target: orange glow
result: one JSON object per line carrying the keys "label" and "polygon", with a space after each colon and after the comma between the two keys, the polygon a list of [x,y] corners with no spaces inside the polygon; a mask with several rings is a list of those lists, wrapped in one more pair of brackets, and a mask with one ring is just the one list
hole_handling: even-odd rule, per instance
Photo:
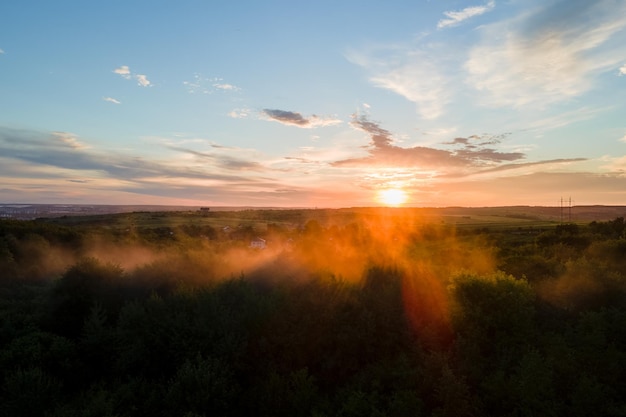
{"label": "orange glow", "polygon": [[[366,288],[369,271],[379,268],[378,279],[389,279],[390,288],[397,284],[398,298],[394,301],[402,306],[410,329],[426,347],[447,346],[453,336],[448,289],[451,278],[461,271],[482,274],[494,273],[497,266],[494,247],[480,236],[457,236],[455,228],[446,226],[434,212],[404,208],[362,208],[348,211],[329,210],[327,214],[316,214],[319,219],[306,224],[300,229],[273,229],[266,232],[268,247],[262,251],[249,250],[246,239],[235,238],[226,240],[192,239],[181,232],[171,237],[174,246],[154,249],[130,232],[125,242],[112,242],[95,237],[85,243],[81,253],[105,262],[114,263],[129,271],[129,275],[140,282],[170,283],[172,278],[184,277],[185,284],[196,285],[215,282],[239,276],[258,282],[275,283],[306,283],[313,280],[337,282],[352,288]],[[60,271],[73,261],[71,253],[59,267]],[[556,293],[559,288],[546,288],[544,293]]]}
{"label": "orange glow", "polygon": [[390,188],[379,191],[377,197],[378,201],[388,206],[398,206],[403,204],[407,201],[408,197],[407,193],[404,190],[396,188]]}

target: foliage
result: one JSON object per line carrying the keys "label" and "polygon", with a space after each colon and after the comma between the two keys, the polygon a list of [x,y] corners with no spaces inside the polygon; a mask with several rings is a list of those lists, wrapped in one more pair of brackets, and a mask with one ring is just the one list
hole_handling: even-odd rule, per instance
{"label": "foliage", "polygon": [[[79,224],[62,226],[41,222],[1,222],[0,248],[0,414],[14,416],[249,416],[495,416],[624,415],[626,411],[626,296],[624,218],[587,225],[564,225],[530,233],[514,229],[456,231],[435,225],[409,227],[404,222],[387,225],[347,216],[332,225],[332,212],[311,219],[298,212],[281,214],[242,212],[228,220],[260,222],[264,215],[276,222],[263,237],[282,248],[256,252],[247,248],[246,239],[259,231],[248,226],[228,234],[216,226],[214,213],[207,214],[210,227],[190,215],[164,229],[168,217],[142,213],[146,221],[160,221],[158,228],[107,231]],[[127,267],[95,257],[85,256],[95,241],[106,248],[140,246],[140,253],[151,251],[146,260]],[[447,337],[433,336],[435,326],[446,324]],[[140,215],[117,218],[126,227]],[[231,274],[232,267],[247,267],[248,274]],[[301,229],[286,227],[288,219],[301,222]]]}

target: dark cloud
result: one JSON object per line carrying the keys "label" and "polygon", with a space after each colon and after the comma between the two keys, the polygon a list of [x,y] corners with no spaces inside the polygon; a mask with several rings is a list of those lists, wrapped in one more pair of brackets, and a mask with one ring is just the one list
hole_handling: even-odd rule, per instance
{"label": "dark cloud", "polygon": [[273,119],[282,123],[295,125],[300,126],[305,126],[309,124],[309,121],[303,117],[300,113],[275,109],[263,109],[263,113],[265,113],[269,118]]}
{"label": "dark cloud", "polygon": [[274,109],[263,109],[262,112],[264,114],[272,120],[276,121],[283,124],[304,128],[320,127],[334,125],[342,122],[336,118],[328,117],[321,117],[316,115],[312,115],[306,119],[301,113]]}
{"label": "dark cloud", "polygon": [[469,143],[469,139],[467,138],[462,138],[458,137],[460,138],[456,138],[449,142],[444,142],[444,144],[449,145],[460,145],[458,144],[464,145],[468,145]]}
{"label": "dark cloud", "polygon": [[[449,150],[420,146],[405,148],[394,145],[391,133],[363,116],[353,118],[352,126],[369,134],[371,138],[370,144],[367,148],[369,155],[359,158],[348,159],[334,162],[333,166],[374,166],[432,168],[478,167],[500,162],[520,160],[526,156],[522,153],[516,152],[507,153],[498,151],[492,148],[484,148],[479,145],[499,143],[502,136],[491,136],[487,139],[483,136],[472,136],[468,138],[457,138],[446,144],[463,145],[463,149]],[[481,141],[477,144],[471,143]]]}
{"label": "dark cloud", "polygon": [[287,156],[282,158],[285,159],[283,160],[302,162],[300,163],[307,163],[312,164],[310,163],[317,164],[321,164],[323,163],[319,161],[314,159],[301,157],[295,157]]}
{"label": "dark cloud", "polygon": [[494,135],[486,133],[479,135],[472,135],[466,138],[462,137],[458,137],[448,142],[443,142],[444,145],[461,145],[472,148],[479,146],[495,145],[500,143],[507,137],[512,134],[509,132],[505,133]]}
{"label": "dark cloud", "polygon": [[487,161],[495,162],[512,161],[523,159],[525,155],[519,152],[512,152],[508,153],[504,152],[498,152],[497,150],[489,148],[482,148],[468,147],[466,149],[455,151],[455,156],[460,157],[472,162]]}

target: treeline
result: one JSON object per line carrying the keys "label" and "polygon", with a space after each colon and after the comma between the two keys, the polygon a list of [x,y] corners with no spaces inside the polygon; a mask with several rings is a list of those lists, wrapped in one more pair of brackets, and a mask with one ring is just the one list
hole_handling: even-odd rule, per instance
{"label": "treeline", "polygon": [[[223,242],[208,243],[200,234],[177,235],[166,251],[162,237],[154,237],[155,258],[130,268],[86,256],[85,248],[93,239],[92,231],[34,222],[0,222],[0,415],[15,416],[493,416],[617,416],[626,414],[626,249],[624,218],[582,226],[561,225],[539,234],[488,232],[461,236],[433,226],[404,236],[396,226],[378,232],[378,239],[358,225],[329,230],[311,222],[291,246],[272,257],[252,251],[238,253],[227,262],[258,256],[255,272],[241,276],[223,275],[228,249]],[[347,279],[348,265],[365,261],[359,279]],[[103,238],[123,246],[129,238],[111,235]],[[328,267],[335,262],[344,275]]]}

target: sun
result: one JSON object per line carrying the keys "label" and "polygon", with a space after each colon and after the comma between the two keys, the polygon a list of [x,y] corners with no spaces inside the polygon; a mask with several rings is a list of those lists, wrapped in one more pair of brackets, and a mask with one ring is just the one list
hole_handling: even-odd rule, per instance
{"label": "sun", "polygon": [[407,201],[408,197],[407,193],[404,190],[396,188],[387,188],[379,191],[377,197],[378,201],[388,206],[397,206],[401,205]]}

